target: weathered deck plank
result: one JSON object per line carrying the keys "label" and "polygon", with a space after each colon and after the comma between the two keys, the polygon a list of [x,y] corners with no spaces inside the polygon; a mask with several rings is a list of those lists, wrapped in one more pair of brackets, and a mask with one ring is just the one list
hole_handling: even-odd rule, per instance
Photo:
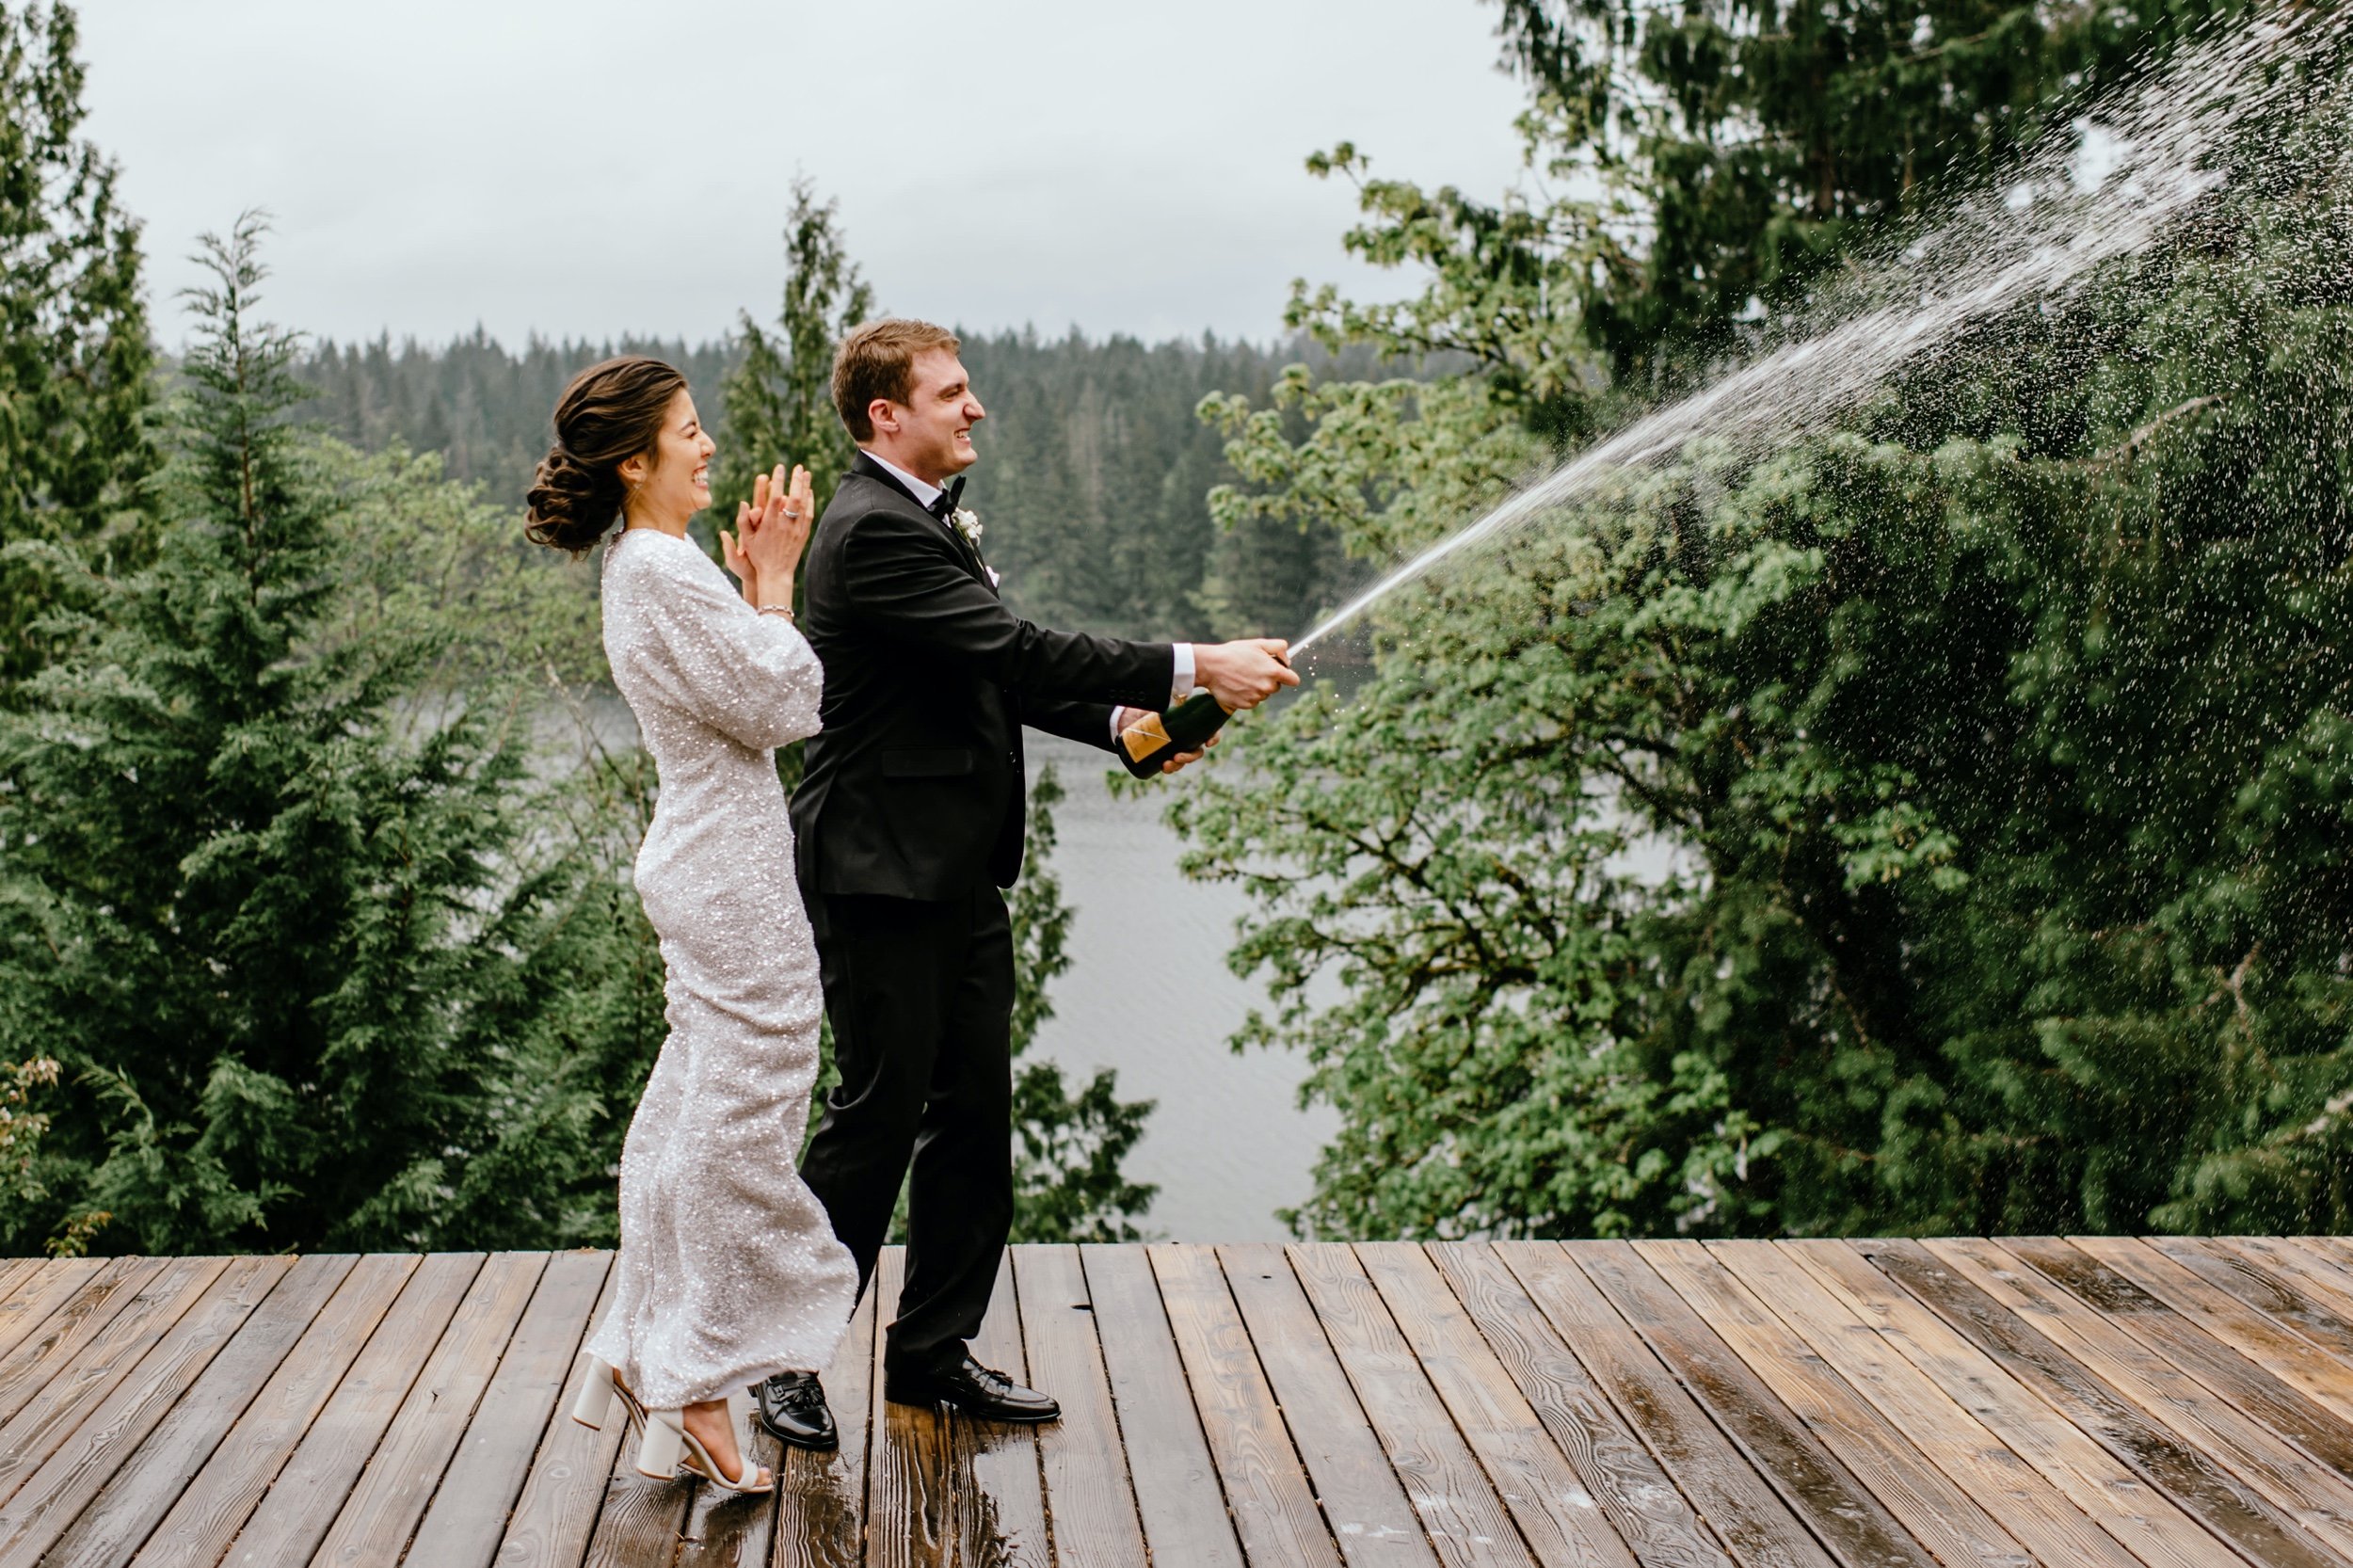
{"label": "weathered deck plank", "polygon": [[1090,1291],[1145,1541],[1154,1562],[1198,1568],[1243,1568],[1241,1553],[1150,1260],[1139,1247],[1097,1244],[1080,1248]]}
{"label": "weathered deck plank", "polygon": [[143,1568],[214,1568],[352,1365],[419,1263],[414,1256],[362,1256],[176,1500],[133,1560]]}
{"label": "weathered deck plank", "polygon": [[72,1361],[51,1374],[0,1430],[0,1500],[8,1497],[34,1467],[42,1463],[207,1292],[230,1266],[229,1258],[175,1259],[84,1345]]}
{"label": "weathered deck plank", "polygon": [[1340,1559],[1299,1463],[1274,1395],[1269,1387],[1212,1249],[1196,1245],[1156,1245],[1147,1250],[1173,1333],[1246,1560],[1252,1565],[1298,1564],[1302,1568],[1339,1568]]}
{"label": "weathered deck plank", "polygon": [[[241,1416],[276,1375],[291,1351],[311,1333],[321,1312],[360,1260],[349,1256],[304,1257],[242,1323],[142,1440],[116,1450],[105,1471],[87,1470],[76,1478],[88,1499],[65,1528],[35,1548],[45,1528],[20,1539],[0,1559],[7,1568],[28,1568],[37,1560],[110,1568],[127,1561],[206,1463]],[[68,1510],[59,1508],[45,1523],[63,1524]]]}
{"label": "weathered deck plank", "polygon": [[486,1568],[499,1549],[507,1521],[568,1377],[609,1270],[609,1254],[573,1252],[551,1259],[455,1452],[446,1475],[418,1528],[406,1560],[425,1568]]}
{"label": "weathered deck plank", "polygon": [[1929,1568],[1932,1565],[2353,1568],[2353,1247],[2340,1238],[2003,1240],[1023,1247],[1010,1254],[974,1353],[1063,1400],[1064,1420],[1034,1430],[885,1400],[877,1357],[905,1258],[889,1249],[826,1377],[843,1442],[834,1454],[788,1453],[760,1433],[753,1451],[780,1473],[773,1499],[637,1476],[624,1431],[570,1422],[582,1339],[612,1286],[607,1254],[0,1261],[0,1568]]}
{"label": "weathered deck plank", "polygon": [[1948,1476],[1979,1501],[2034,1553],[2046,1560],[2133,1568],[2137,1559],[2039,1471],[2049,1431],[1998,1394],[1987,1399],[1965,1384],[1949,1389],[1917,1368],[1797,1257],[1769,1242],[1713,1242],[1707,1249]]}
{"label": "weathered deck plank", "polygon": [[1527,1546],[1353,1252],[1340,1247],[1293,1247],[1289,1256],[1369,1420],[1370,1430],[1400,1477],[1437,1555],[1451,1568],[1515,1568],[1535,1562]]}
{"label": "weathered deck plank", "polygon": [[779,1519],[770,1560],[775,1568],[855,1568],[862,1560],[877,1308],[872,1288],[860,1300],[833,1364],[823,1379],[840,1435],[838,1448],[828,1454],[791,1449],[778,1467]]}
{"label": "weathered deck plank", "polygon": [[230,1549],[225,1561],[232,1568],[271,1568],[277,1564],[305,1562],[324,1538],[481,1267],[482,1254],[440,1254],[425,1256],[383,1320]]}
{"label": "weathered deck plank", "polygon": [[484,1388],[488,1384],[508,1339],[548,1263],[547,1255],[508,1253],[491,1256],[474,1280],[453,1321],[417,1378],[312,1560],[339,1568],[395,1568],[440,1483]]}
{"label": "weathered deck plank", "polygon": [[884,1398],[883,1358],[887,1333],[904,1280],[904,1253],[891,1248],[881,1257],[871,1287],[877,1302],[878,1315],[872,1373],[866,1562],[869,1568],[948,1568],[953,1554],[953,1498],[950,1480],[952,1458],[948,1416],[941,1410],[891,1403]]}
{"label": "weathered deck plank", "polygon": [[[958,1416],[951,1421],[951,1438],[956,1473],[968,1478],[972,1506],[960,1511],[954,1560],[960,1568],[1052,1568],[1052,1548],[1046,1507],[1038,1428],[973,1420]],[[1010,1252],[1001,1259],[989,1310],[970,1349],[977,1360],[1027,1384],[1036,1382],[1024,1340],[1023,1313]]]}
{"label": "weathered deck plank", "polygon": [[1496,1249],[1529,1294],[1529,1300],[1585,1366],[1625,1420],[1677,1480],[1744,1568],[1831,1568],[1833,1560],[1713,1424],[1565,1253],[1553,1247]]}
{"label": "weathered deck plank", "polygon": [[1355,1255],[1527,1542],[1542,1560],[1627,1566],[1638,1560],[1597,1506],[1593,1479],[1579,1474],[1546,1432],[1544,1422],[1496,1357],[1423,1249],[1407,1243],[1358,1244]]}
{"label": "weathered deck plank", "polygon": [[1279,1246],[1260,1244],[1218,1247],[1220,1264],[1345,1561],[1353,1568],[1389,1563],[1436,1566],[1438,1559],[1312,1308]]}
{"label": "weathered deck plank", "polygon": [[2337,1560],[2297,1525],[2229,1470],[2163,1427],[2086,1365],[2028,1327],[2015,1313],[1948,1268],[1917,1242],[1873,1243],[1869,1260],[1938,1315],[1945,1324],[2000,1365],[2213,1530],[2254,1560],[2285,1568],[2319,1568]]}
{"label": "weathered deck plank", "polygon": [[[1075,1246],[1021,1246],[1012,1250],[1022,1338],[1030,1375],[1053,1392],[1064,1408],[1062,1420],[1033,1430],[1044,1492],[1055,1499],[1048,1522],[1055,1561],[1066,1568],[1120,1568],[1144,1560],[1145,1552],[1080,1255]],[[988,1537],[1006,1533],[1006,1522],[991,1521]]]}

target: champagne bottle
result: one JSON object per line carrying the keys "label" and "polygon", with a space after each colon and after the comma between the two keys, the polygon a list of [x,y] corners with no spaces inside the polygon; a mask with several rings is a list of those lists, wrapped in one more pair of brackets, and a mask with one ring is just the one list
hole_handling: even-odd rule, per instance
{"label": "champagne bottle", "polygon": [[1137,777],[1149,777],[1159,774],[1163,763],[1176,755],[1199,750],[1231,715],[1209,692],[1202,690],[1162,712],[1131,710],[1130,722],[1118,735],[1118,754],[1128,771]]}

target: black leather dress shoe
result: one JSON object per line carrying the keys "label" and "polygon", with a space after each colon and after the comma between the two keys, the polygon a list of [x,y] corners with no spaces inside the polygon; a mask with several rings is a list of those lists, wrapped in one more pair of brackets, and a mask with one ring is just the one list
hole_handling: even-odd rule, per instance
{"label": "black leather dress shoe", "polygon": [[786,1445],[806,1449],[829,1450],[838,1447],[838,1432],[817,1373],[785,1372],[775,1376],[755,1386],[760,1426]]}
{"label": "black leather dress shoe", "polygon": [[1050,1397],[1017,1384],[1006,1375],[984,1367],[968,1353],[956,1361],[934,1369],[885,1369],[885,1399],[896,1403],[927,1405],[946,1403],[975,1418],[1017,1423],[1040,1423],[1059,1419],[1060,1404]]}

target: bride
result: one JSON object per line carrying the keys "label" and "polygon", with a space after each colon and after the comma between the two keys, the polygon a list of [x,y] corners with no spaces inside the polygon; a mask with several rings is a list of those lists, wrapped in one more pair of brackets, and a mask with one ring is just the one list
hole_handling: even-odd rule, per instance
{"label": "bride", "polygon": [[772,1473],[745,1459],[726,1396],[780,1374],[824,1368],[856,1298],[856,1267],[795,1169],[818,1063],[821,991],[811,932],[794,880],[792,832],[772,748],[817,732],[822,668],[792,618],[794,571],[814,518],[807,472],[763,474],[722,546],[741,596],[687,534],[689,519],[710,504],[709,467],[713,451],[680,373],[656,360],[628,356],[593,366],[572,380],[554,411],[556,438],[529,493],[529,537],[580,554],[624,523],[605,553],[601,583],[603,639],[614,679],[635,716],[659,775],[659,801],[635,865],[635,883],[665,962],[667,1034],[626,1137],[618,1180],[621,1240],[613,1304],[587,1342],[588,1376],[574,1416],[591,1426],[623,1415],[642,1429],[637,1469],[666,1479],[683,1463],[717,1485],[746,1493],[771,1490]]}

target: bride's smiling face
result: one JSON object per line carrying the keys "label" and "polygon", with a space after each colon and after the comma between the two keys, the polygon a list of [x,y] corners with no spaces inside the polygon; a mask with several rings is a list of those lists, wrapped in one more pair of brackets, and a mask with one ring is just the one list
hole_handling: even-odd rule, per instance
{"label": "bride's smiling face", "polygon": [[652,453],[626,460],[617,467],[620,476],[632,488],[629,511],[655,521],[675,521],[679,525],[712,504],[709,466],[716,446],[701,426],[695,404],[683,388],[672,397]]}

